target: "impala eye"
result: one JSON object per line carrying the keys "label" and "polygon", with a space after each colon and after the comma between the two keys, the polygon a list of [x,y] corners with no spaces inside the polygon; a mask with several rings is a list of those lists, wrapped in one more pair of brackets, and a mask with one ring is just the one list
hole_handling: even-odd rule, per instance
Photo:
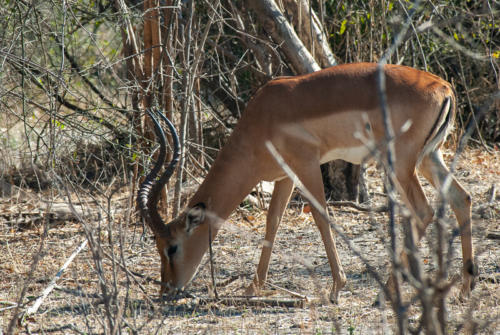
{"label": "impala eye", "polygon": [[173,256],[177,251],[177,245],[172,245],[174,246],[170,246],[167,251],[167,254],[169,258]]}

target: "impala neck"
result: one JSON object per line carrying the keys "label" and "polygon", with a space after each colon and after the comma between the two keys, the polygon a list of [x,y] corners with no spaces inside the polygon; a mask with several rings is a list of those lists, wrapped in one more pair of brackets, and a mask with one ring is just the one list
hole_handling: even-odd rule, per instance
{"label": "impala neck", "polygon": [[[201,202],[206,205],[208,215],[206,222],[218,219],[224,221],[250,192],[260,179],[255,170],[256,166],[255,157],[251,147],[239,140],[245,136],[240,135],[240,127],[237,128],[227,143],[219,153],[214,163],[204,181],[189,203],[189,208]],[[220,225],[216,224],[216,231]]]}

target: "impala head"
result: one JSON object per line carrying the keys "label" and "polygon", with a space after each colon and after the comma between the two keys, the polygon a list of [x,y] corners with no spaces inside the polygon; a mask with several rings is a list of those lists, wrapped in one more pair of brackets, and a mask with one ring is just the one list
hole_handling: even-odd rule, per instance
{"label": "impala head", "polygon": [[[156,112],[167,124],[172,135],[174,150],[172,160],[159,179],[156,178],[165,161],[166,155],[166,142],[165,135],[153,112],[148,110],[149,115],[153,121],[155,131],[160,143],[160,150],[157,162],[151,171],[145,178],[138,192],[137,202],[142,216],[155,235],[156,244],[161,260],[161,279],[163,284],[159,293],[170,293],[184,287],[194,275],[203,254],[199,250],[199,243],[208,243],[200,239],[202,234],[195,232],[197,227],[205,220],[205,205],[201,203],[187,210],[177,218],[166,225],[159,214],[157,208],[160,192],[173,173],[179,158],[179,142],[177,134],[173,125],[161,112]],[[186,242],[190,238],[190,245],[198,247],[194,248],[188,246]]]}
{"label": "impala head", "polygon": [[200,233],[198,227],[205,221],[205,205],[201,203],[187,210],[178,217],[166,225],[167,231],[164,235],[156,235],[156,244],[161,260],[161,279],[163,284],[160,291],[161,296],[163,293],[169,294],[184,288],[194,276],[203,255],[204,248],[199,247],[206,245],[206,235]]}

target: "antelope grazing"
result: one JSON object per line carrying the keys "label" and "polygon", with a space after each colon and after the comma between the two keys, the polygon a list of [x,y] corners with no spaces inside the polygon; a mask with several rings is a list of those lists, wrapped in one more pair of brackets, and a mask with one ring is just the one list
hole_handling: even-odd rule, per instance
{"label": "antelope grazing", "polygon": [[[143,217],[154,233],[161,260],[161,294],[183,289],[193,277],[209,245],[209,230],[214,239],[221,224],[260,181],[276,181],[267,216],[265,239],[254,281],[246,291],[248,295],[256,294],[265,283],[273,244],[279,224],[295,184],[284,172],[267,149],[265,143],[270,141],[304,185],[325,210],[327,206],[319,164],[338,159],[358,164],[370,153],[359,137],[360,132],[369,133],[375,143],[383,143],[385,133],[376,82],[377,64],[360,63],[340,65],[309,74],[272,80],[258,90],[251,100],[225,146],[219,153],[207,176],[188,204],[188,208],[178,217],[165,225],[157,211],[157,202],[160,191],[172,173],[178,156],[178,149],[174,154],[174,159],[159,180],[155,181],[165,159],[165,140],[160,127],[155,122],[155,129],[162,143],[161,155],[151,173],[147,176],[138,193],[138,203]],[[419,216],[416,225],[418,239],[422,238],[434,214],[426,199],[416,175],[417,169],[434,187],[440,187],[448,173],[440,152],[440,148],[453,124],[455,116],[455,96],[450,84],[435,75],[408,67],[396,65],[385,65],[384,70],[386,81],[387,103],[394,129],[402,129],[411,122],[410,128],[395,137],[394,144],[396,178],[401,187],[403,201]],[[468,295],[473,286],[474,261],[471,234],[471,197],[453,177],[448,190],[450,203],[460,226],[463,262],[462,294]],[[329,299],[337,301],[339,292],[346,283],[346,276],[342,267],[328,221],[313,207],[312,214],[322,238],[334,281]],[[170,130],[174,133],[174,127],[168,122]],[[431,155],[437,154],[438,159],[432,159]]]}

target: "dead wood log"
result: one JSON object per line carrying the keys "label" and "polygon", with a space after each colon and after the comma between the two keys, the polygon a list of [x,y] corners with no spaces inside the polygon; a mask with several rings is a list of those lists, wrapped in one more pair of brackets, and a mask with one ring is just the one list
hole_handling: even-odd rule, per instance
{"label": "dead wood log", "polygon": [[265,307],[263,306],[274,307],[286,307],[305,308],[309,300],[305,299],[294,298],[284,297],[252,297],[236,296],[234,297],[225,297],[217,299],[213,298],[200,298],[199,303],[204,304],[218,303],[230,306],[240,306],[244,305],[249,306],[258,306]]}

